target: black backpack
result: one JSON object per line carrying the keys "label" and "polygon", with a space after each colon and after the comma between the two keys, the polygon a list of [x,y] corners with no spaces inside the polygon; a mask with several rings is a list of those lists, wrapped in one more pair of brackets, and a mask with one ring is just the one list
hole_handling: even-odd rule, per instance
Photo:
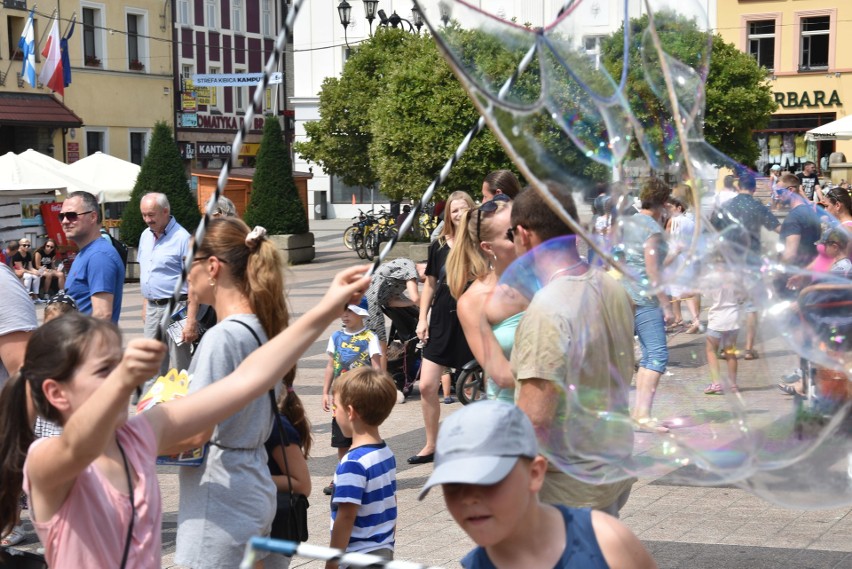
{"label": "black backpack", "polygon": [[127,266],[128,252],[128,247],[124,243],[117,239],[107,232],[102,231],[101,234],[103,236],[108,237],[112,245],[115,249],[119,255],[123,264],[125,270]]}

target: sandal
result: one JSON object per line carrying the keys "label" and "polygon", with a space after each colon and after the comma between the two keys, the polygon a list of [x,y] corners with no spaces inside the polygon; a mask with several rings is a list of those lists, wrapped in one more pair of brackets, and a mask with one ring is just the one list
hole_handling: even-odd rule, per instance
{"label": "sandal", "polygon": [[26,535],[23,532],[22,526],[19,525],[14,527],[9,533],[4,536],[0,542],[0,546],[5,547],[11,547],[19,544],[26,539]]}
{"label": "sandal", "polygon": [[759,358],[757,351],[753,349],[748,349],[744,351],[744,360],[754,360]]}
{"label": "sandal", "polygon": [[700,330],[700,323],[698,320],[694,320],[686,330],[685,333],[688,334],[697,334]]}
{"label": "sandal", "polygon": [[711,383],[705,388],[704,393],[708,395],[723,394],[723,388],[721,384],[715,383]]}
{"label": "sandal", "polygon": [[634,421],[634,432],[661,434],[669,433],[670,429],[664,425],[653,419],[638,419]]}
{"label": "sandal", "polygon": [[666,327],[666,332],[671,333],[684,326],[684,322],[681,320],[679,320]]}
{"label": "sandal", "polygon": [[784,382],[780,382],[777,386],[781,391],[788,395],[795,395],[802,396],[805,395],[801,393],[795,389],[794,384],[789,384]]}

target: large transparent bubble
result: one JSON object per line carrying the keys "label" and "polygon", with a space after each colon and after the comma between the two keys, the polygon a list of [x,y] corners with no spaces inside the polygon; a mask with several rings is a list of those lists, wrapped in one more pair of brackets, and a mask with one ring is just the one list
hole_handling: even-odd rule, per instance
{"label": "large transparent bubble", "polygon": [[[619,5],[625,23],[619,41],[604,46],[619,53],[620,66],[608,68],[585,50],[582,2],[577,2],[543,29],[529,29],[498,18],[460,0],[443,0],[447,23],[426,11],[427,24],[456,75],[527,182],[577,235],[544,244],[519,258],[502,275],[491,302],[508,303],[522,296],[541,309],[523,312],[515,340],[512,366],[525,350],[541,349],[534,372],[559,387],[554,423],[540,433],[544,454],[562,470],[580,480],[597,484],[639,476],[661,477],[676,484],[737,484],[774,503],[803,509],[852,505],[852,442],[849,415],[852,392],[852,286],[845,276],[830,273],[832,262],[786,253],[785,227],[779,240],[773,220],[744,209],[722,185],[728,175],[744,190],[767,182],[704,141],[703,125],[711,43],[703,1],[643,1],[643,21],[628,20],[628,2]],[[637,420],[637,369],[662,368],[633,338],[635,321],[647,316],[654,303],[667,310],[679,306],[681,325],[671,322],[665,332],[668,362],[655,390],[649,420]],[[652,175],[667,182],[686,210],[645,211],[640,196]],[[819,235],[836,222],[821,211],[814,211]],[[554,275],[574,264],[569,253],[576,250],[589,265]],[[785,194],[786,206],[812,208]],[[568,200],[578,202],[578,217],[569,215]],[[625,290],[636,307],[624,313]]]}

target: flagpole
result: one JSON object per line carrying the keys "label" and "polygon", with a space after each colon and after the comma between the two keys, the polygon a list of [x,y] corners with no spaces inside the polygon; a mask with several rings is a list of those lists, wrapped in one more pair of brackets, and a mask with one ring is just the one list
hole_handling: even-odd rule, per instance
{"label": "flagpole", "polygon": [[57,10],[54,9],[48,21],[48,24],[43,31],[42,35],[40,39],[36,44],[35,49],[36,47],[36,53],[40,53],[40,47],[43,40],[44,40],[50,29],[50,22],[54,20],[57,14]]}
{"label": "flagpole", "polygon": [[76,19],[77,15],[75,10],[72,14],[71,18],[65,30],[61,36],[61,38],[64,38],[68,32],[69,28],[76,22]]}

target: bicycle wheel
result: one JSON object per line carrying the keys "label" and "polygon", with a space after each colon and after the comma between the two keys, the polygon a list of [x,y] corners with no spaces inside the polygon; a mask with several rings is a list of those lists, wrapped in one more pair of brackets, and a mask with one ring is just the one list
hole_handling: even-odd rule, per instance
{"label": "bicycle wheel", "polygon": [[466,405],[472,402],[483,400],[486,398],[484,373],[480,365],[463,370],[456,381],[456,395],[458,399],[462,404]]}
{"label": "bicycle wheel", "polygon": [[365,242],[365,238],[361,232],[356,232],[353,241],[353,248],[360,258],[362,259],[366,258]]}
{"label": "bicycle wheel", "polygon": [[375,229],[369,231],[365,238],[363,247],[366,259],[370,261],[374,260],[378,246],[378,240],[377,233]]}
{"label": "bicycle wheel", "polygon": [[351,250],[354,250],[355,241],[355,237],[359,232],[359,228],[354,225],[345,230],[343,236],[343,242],[346,247]]}

